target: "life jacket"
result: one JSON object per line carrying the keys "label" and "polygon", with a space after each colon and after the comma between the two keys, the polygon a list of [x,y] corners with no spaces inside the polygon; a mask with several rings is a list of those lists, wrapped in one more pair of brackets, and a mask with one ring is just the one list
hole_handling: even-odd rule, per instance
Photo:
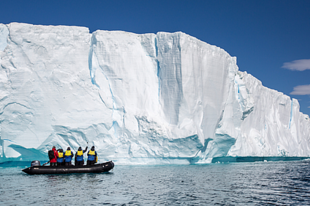
{"label": "life jacket", "polygon": [[76,159],[78,161],[83,161],[84,160],[83,157],[83,151],[79,150],[78,152],[77,150]]}
{"label": "life jacket", "polygon": [[57,162],[62,163],[64,158],[62,157],[64,156],[63,152],[58,152],[58,155]]}
{"label": "life jacket", "polygon": [[95,159],[95,151],[90,150],[88,154],[88,161],[94,161]]}
{"label": "life jacket", "polygon": [[71,154],[72,156],[72,154],[71,150],[66,150],[65,155],[65,162],[71,162],[72,158]]}
{"label": "life jacket", "polygon": [[63,152],[58,152],[58,158],[63,158]]}
{"label": "life jacket", "polygon": [[66,150],[65,155],[66,156],[70,156],[70,158],[72,154],[71,150]]}

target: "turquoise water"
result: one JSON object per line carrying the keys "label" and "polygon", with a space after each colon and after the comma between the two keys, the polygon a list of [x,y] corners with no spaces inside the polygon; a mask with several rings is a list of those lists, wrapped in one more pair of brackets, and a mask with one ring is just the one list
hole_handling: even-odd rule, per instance
{"label": "turquoise water", "polygon": [[120,166],[116,165],[112,172],[105,174],[79,174],[57,175],[27,175],[20,170],[25,167],[0,167],[0,205],[271,205],[310,205],[310,160],[302,161],[276,162],[231,163],[219,164],[176,166]]}

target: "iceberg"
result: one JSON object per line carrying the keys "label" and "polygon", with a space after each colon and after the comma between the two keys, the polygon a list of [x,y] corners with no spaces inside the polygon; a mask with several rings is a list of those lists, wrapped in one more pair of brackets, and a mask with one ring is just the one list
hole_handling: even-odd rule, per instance
{"label": "iceberg", "polygon": [[106,31],[100,30],[90,33],[88,28],[71,26],[47,26],[18,23],[0,24],[0,122],[1,126],[0,149],[0,163],[10,160],[17,161],[42,160],[47,159],[47,151],[53,147],[66,149],[69,145],[75,153],[79,146],[94,145],[101,161],[113,160],[117,164],[202,164],[212,162],[213,158],[231,156],[310,157],[310,116],[300,113],[298,101],[277,91],[264,87],[260,81],[246,72],[239,71],[235,57],[231,57],[225,50],[201,41],[182,32],[149,34],[137,34],[121,31]]}

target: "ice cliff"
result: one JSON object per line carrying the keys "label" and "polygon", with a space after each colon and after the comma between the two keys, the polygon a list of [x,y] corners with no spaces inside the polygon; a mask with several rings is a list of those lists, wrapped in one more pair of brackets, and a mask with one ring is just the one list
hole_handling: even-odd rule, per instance
{"label": "ice cliff", "polygon": [[5,25],[0,23],[0,118],[1,128],[0,151],[0,161],[47,159],[47,152],[53,145],[66,149],[69,145],[75,152],[79,146],[95,145],[100,161],[113,160],[119,164],[133,164],[206,163],[211,161],[213,157],[228,156],[310,156],[310,124],[309,117],[299,112],[299,102],[277,91],[264,87],[260,81],[245,72],[238,71],[236,59],[220,48],[208,44],[181,32],[171,33],[159,32],[155,34],[137,34],[120,31],[96,31],[90,34],[88,28],[68,26],[45,26],[16,23]]}

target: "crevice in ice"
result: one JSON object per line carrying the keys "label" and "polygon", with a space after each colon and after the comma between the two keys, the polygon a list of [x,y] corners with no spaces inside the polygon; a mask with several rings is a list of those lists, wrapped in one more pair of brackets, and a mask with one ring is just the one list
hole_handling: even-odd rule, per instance
{"label": "crevice in ice", "polygon": [[242,93],[242,92],[240,89],[240,85],[236,78],[240,78],[241,84],[242,82],[241,86],[245,86],[243,81],[242,78],[244,77],[240,76],[240,72],[238,72],[235,74],[234,83],[236,86],[237,87],[235,91],[236,91],[236,98],[240,106],[240,108],[243,114],[242,115],[241,120],[243,120],[248,117],[250,113],[254,110],[254,105],[251,105],[251,97],[248,90],[246,88],[246,94]]}
{"label": "crevice in ice", "polygon": [[[3,107],[1,112],[0,113],[1,116],[4,112],[4,111],[6,108],[7,107],[13,104],[17,104],[18,105],[26,108],[30,110],[32,109],[20,103],[16,102],[11,102],[9,103],[8,103]],[[33,115],[31,112],[30,113]]]}
{"label": "crevice in ice", "polygon": [[99,91],[98,93],[99,97],[103,104],[109,109],[113,109],[114,108],[110,108],[103,99]]}
{"label": "crevice in ice", "polygon": [[243,112],[243,114],[241,120],[243,120],[254,110],[254,106],[249,109]]}
{"label": "crevice in ice", "polygon": [[293,100],[291,100],[291,108],[290,115],[289,126],[289,130],[291,126],[292,117],[293,111]]}
{"label": "crevice in ice", "polygon": [[[210,138],[208,138],[204,140],[204,144],[202,148],[198,151],[197,152],[190,160],[190,164],[194,164],[200,161],[201,160],[201,155],[205,155],[204,156],[202,159],[205,159],[206,158],[205,154],[206,156],[206,151],[210,141],[213,141],[213,139],[209,137]],[[197,136],[198,138],[198,135]]]}
{"label": "crevice in ice", "polygon": [[[113,93],[110,81],[108,77],[105,73],[103,68],[100,66],[96,52],[94,51],[94,47],[97,43],[97,40],[94,33],[93,33],[91,38],[91,42],[89,54],[88,63],[89,65],[90,75],[92,83],[100,89],[100,87],[97,83],[95,79],[96,77],[95,72],[96,74],[97,67],[99,67],[101,69],[102,73],[107,81],[108,81],[109,89],[113,103],[112,114],[113,117],[113,113],[116,108],[116,102],[115,97]],[[100,94],[99,94],[101,101],[106,105],[102,98]],[[95,65],[93,64],[94,62],[95,64]]]}
{"label": "crevice in ice", "polygon": [[156,36],[154,41],[155,45],[155,59],[157,67],[157,71],[158,85],[158,100],[160,103],[160,99],[161,85],[160,73],[161,71],[160,64],[158,58],[158,40]]}
{"label": "crevice in ice", "polygon": [[117,121],[113,121],[112,127],[114,131],[114,137],[117,138],[119,137],[120,127]]}
{"label": "crevice in ice", "polygon": [[205,139],[203,148],[201,148],[201,151],[202,153],[205,152],[209,143],[209,142],[213,140],[212,138],[208,138],[206,139]]}
{"label": "crevice in ice", "polygon": [[217,121],[216,126],[217,124],[216,128],[221,128],[223,123],[222,121],[224,113],[224,108],[221,112],[219,119]]}
{"label": "crevice in ice", "polygon": [[[31,62],[27,53],[27,51],[24,51],[24,50],[20,43],[15,42],[12,38],[11,35],[11,33],[9,32],[7,38],[8,39],[19,48],[20,48],[21,51],[19,51],[23,54],[23,58],[24,56],[26,61],[27,59],[27,64],[33,65],[32,64],[32,62]],[[15,62],[11,61],[10,62],[14,68],[19,68],[13,63]],[[10,31],[8,26],[6,25],[8,29]],[[31,69],[32,69],[32,67],[28,67]]]}
{"label": "crevice in ice", "polygon": [[89,66],[90,74],[92,84],[96,85],[99,89],[100,88],[98,84],[96,83],[95,76],[96,69],[97,68],[93,67],[93,60],[94,62],[93,57],[94,53],[93,49],[93,45],[97,43],[97,41],[94,35],[95,34],[92,34],[91,41],[90,49],[89,54],[88,62]]}
{"label": "crevice in ice", "polygon": [[1,102],[2,102],[7,99],[8,99],[8,96],[5,96],[1,98],[0,101]]}

